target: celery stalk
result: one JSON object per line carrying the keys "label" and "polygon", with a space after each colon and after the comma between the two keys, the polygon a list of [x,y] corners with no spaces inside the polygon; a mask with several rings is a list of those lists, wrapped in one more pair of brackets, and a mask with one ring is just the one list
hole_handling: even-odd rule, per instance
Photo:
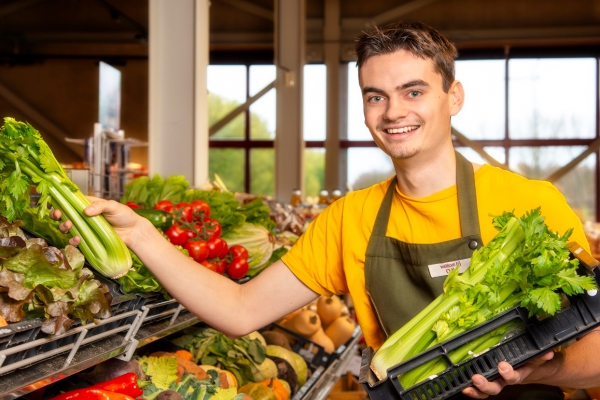
{"label": "celery stalk", "polygon": [[79,246],[87,261],[102,275],[112,278],[117,278],[127,273],[133,263],[128,249],[109,223],[103,216],[87,217],[83,210],[91,203],[68,177],[37,130],[27,123],[19,122],[11,118],[5,118],[5,124],[0,130],[0,210],[9,221],[19,218],[29,206],[29,190],[34,185],[41,196],[35,211],[38,219],[42,220],[49,217],[48,205],[51,204],[63,212],[63,220],[69,219],[74,224],[69,233],[82,237]]}

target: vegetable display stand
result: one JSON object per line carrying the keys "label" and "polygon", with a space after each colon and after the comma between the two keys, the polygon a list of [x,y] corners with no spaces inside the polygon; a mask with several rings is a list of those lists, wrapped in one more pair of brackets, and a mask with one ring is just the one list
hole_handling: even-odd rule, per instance
{"label": "vegetable display stand", "polygon": [[65,364],[69,364],[80,347],[118,333],[125,333],[124,342],[128,343],[132,340],[142,315],[141,311],[137,309],[139,305],[139,299],[134,295],[120,295],[115,290],[115,286],[111,281],[98,277],[96,278],[107,284],[113,296],[111,307],[111,314],[110,318],[98,319],[94,322],[83,324],[79,320],[75,321],[65,333],[58,335],[47,335],[40,331],[43,323],[41,319],[25,320],[0,328],[0,375],[6,374],[19,368],[27,367],[35,363],[41,362],[61,353],[69,353]]}
{"label": "vegetable display stand", "polygon": [[[433,400],[445,399],[472,385],[471,377],[475,374],[480,374],[490,381],[500,377],[497,366],[500,361],[507,361],[514,367],[518,367],[531,360],[574,339],[578,338],[600,325],[600,295],[593,293],[567,297],[569,304],[553,316],[543,318],[529,317],[527,310],[517,307],[511,309],[493,319],[389,369],[386,378],[379,380],[371,369],[371,361],[375,352],[369,347],[363,351],[359,381],[372,399]],[[516,320],[522,322],[524,328],[486,351],[458,364],[454,364],[448,356],[449,352],[507,323]],[[443,360],[446,366],[444,371],[408,388],[402,386],[399,379],[401,375],[434,359]],[[593,275],[600,287],[599,263],[580,248],[574,255],[580,262],[581,274]]]}
{"label": "vegetable display stand", "polygon": [[293,351],[301,355],[312,368],[315,369],[320,366],[326,367],[332,361],[334,356],[333,353],[329,353],[325,352],[324,348],[316,343],[274,322],[271,326],[272,329],[279,330],[285,332],[290,340],[290,345]]}

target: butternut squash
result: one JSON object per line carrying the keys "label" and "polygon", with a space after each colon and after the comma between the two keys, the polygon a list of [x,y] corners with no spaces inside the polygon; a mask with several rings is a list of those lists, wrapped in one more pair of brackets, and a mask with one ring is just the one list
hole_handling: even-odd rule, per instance
{"label": "butternut squash", "polygon": [[317,312],[322,322],[324,329],[328,327],[333,321],[341,316],[343,304],[339,297],[333,296],[329,298],[322,296],[318,299],[317,304]]}
{"label": "butternut squash", "polygon": [[329,325],[325,331],[325,333],[333,342],[336,349],[347,342],[352,336],[356,327],[355,322],[351,318],[347,317],[339,317]]}
{"label": "butternut squash", "polygon": [[[290,321],[289,328],[295,332],[305,337],[309,337],[319,330],[322,326],[319,316],[316,312],[308,310],[303,310],[299,313]],[[288,327],[287,323],[285,327]]]}
{"label": "butternut squash", "polygon": [[309,337],[309,339],[324,348],[325,352],[329,353],[333,353],[336,348],[331,338],[326,335],[322,328],[318,329],[313,335]]}

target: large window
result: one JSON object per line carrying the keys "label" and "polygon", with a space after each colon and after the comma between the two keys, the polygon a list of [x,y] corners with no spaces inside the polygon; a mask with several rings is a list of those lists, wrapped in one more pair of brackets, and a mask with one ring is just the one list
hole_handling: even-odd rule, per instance
{"label": "large window", "polygon": [[[217,131],[211,132],[209,154],[209,175],[211,179],[217,174],[231,191],[247,192],[259,195],[274,195],[274,159],[273,140],[275,136],[275,89],[272,89],[257,100],[247,109]],[[275,80],[276,71],[274,65],[211,65],[208,69],[209,115],[209,125],[212,126]]]}

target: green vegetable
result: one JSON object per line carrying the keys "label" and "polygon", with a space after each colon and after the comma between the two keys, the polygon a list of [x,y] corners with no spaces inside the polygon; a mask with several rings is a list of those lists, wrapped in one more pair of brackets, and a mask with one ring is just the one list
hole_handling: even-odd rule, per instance
{"label": "green vegetable", "polygon": [[143,356],[138,360],[145,374],[151,377],[152,384],[157,388],[162,389],[169,389],[170,385],[177,380],[177,357],[147,357]]}
{"label": "green vegetable", "polygon": [[[474,252],[469,269],[461,276],[456,269],[451,272],[444,283],[444,292],[409,322],[389,337],[373,358],[371,367],[379,378],[385,377],[389,368],[423,351],[463,332],[517,305],[528,308],[530,315],[541,313],[552,315],[560,309],[560,295],[556,292],[561,289],[567,296],[596,288],[594,278],[577,276],[578,261],[569,259],[567,240],[572,231],[568,231],[562,236],[548,229],[538,207],[518,219],[510,212],[494,218],[494,225],[500,232],[490,243]],[[412,381],[418,382],[419,378]]]}
{"label": "green vegetable", "polygon": [[173,217],[170,213],[160,210],[149,209],[143,208],[133,208],[133,211],[137,214],[149,220],[152,224],[155,227],[162,230],[165,230],[171,227],[173,223]]}
{"label": "green vegetable", "polygon": [[274,244],[274,238],[265,227],[248,223],[244,223],[241,227],[235,229],[226,235],[221,236],[226,241],[229,246],[238,245],[242,245],[248,252],[248,256],[249,272],[260,267],[268,262],[273,252]]}
{"label": "green vegetable", "polygon": [[19,229],[20,221],[10,224],[4,217],[0,217],[0,250],[2,261],[0,268],[0,315],[9,322],[18,322],[26,317],[43,319],[42,332],[59,335],[68,330],[75,319],[79,318],[83,324],[98,317],[107,319],[111,314],[110,304],[113,299],[108,287],[95,279],[92,271],[84,267],[84,257],[78,249],[68,244],[63,250],[49,246],[43,239],[37,238],[27,239]]}
{"label": "green vegetable", "polygon": [[70,233],[81,237],[80,249],[88,261],[98,272],[108,277],[118,277],[124,275],[132,265],[128,249],[112,227],[102,215],[91,217],[85,216],[83,210],[91,203],[70,180],[37,130],[27,123],[19,122],[11,118],[5,118],[5,124],[0,130],[0,211],[10,222],[22,216],[30,201],[29,195],[31,186],[35,185],[37,190],[41,194],[37,209],[37,217],[41,220],[47,219],[49,214],[48,205],[51,204],[63,212],[63,219],[70,219],[73,224]]}
{"label": "green vegetable", "polygon": [[143,177],[138,177],[126,185],[124,195],[119,202],[124,203],[131,201],[145,208],[151,208],[160,200],[170,200],[175,204],[181,202],[190,183],[182,175],[175,175],[164,179],[156,173],[153,178]]}
{"label": "green vegetable", "polygon": [[269,266],[283,257],[288,251],[287,247],[282,246],[273,250],[271,256],[267,262],[248,271],[247,276],[251,277],[256,275]]}
{"label": "green vegetable", "polygon": [[211,217],[217,220],[221,224],[223,236],[227,234],[232,230],[239,227],[245,222],[263,226],[270,231],[275,227],[275,223],[270,219],[270,208],[260,199],[256,199],[246,205],[240,205],[233,193],[227,191],[215,190],[206,191],[189,188],[189,184],[183,176],[178,175],[170,176],[165,179],[156,174],[152,179],[145,177],[136,178],[126,186],[126,192],[119,201],[124,204],[129,201],[133,202],[145,208],[152,208],[160,200],[167,199],[176,204],[180,202],[190,202],[194,200],[203,200],[209,204],[211,211]]}
{"label": "green vegetable", "polygon": [[20,217],[26,229],[38,236],[43,238],[50,244],[57,247],[62,248],[66,247],[69,243],[69,235],[62,233],[58,227],[60,223],[59,221],[49,220],[39,220],[36,214],[38,211],[29,207],[25,207]]}
{"label": "green vegetable", "polygon": [[259,366],[251,362],[250,366],[253,376],[253,382],[261,382],[265,380],[277,377],[277,367],[273,360],[269,359],[270,358],[265,358],[263,362]]}
{"label": "green vegetable", "polygon": [[[212,328],[189,328],[183,331],[184,336],[170,340],[175,344],[185,348],[193,354],[193,361],[201,365],[215,365],[220,364],[220,368],[228,370],[235,375],[239,386],[255,381],[255,376],[269,371],[270,365],[264,364],[266,357],[266,349],[259,339],[252,339],[247,335],[237,339],[230,339],[222,333]],[[278,374],[275,366],[273,378]]]}
{"label": "green vegetable", "polygon": [[287,361],[293,368],[297,375],[298,382],[299,388],[306,382],[308,373],[308,368],[305,360],[298,354],[293,351],[288,350],[280,346],[274,345],[267,345],[266,350],[267,355],[281,358]]}

